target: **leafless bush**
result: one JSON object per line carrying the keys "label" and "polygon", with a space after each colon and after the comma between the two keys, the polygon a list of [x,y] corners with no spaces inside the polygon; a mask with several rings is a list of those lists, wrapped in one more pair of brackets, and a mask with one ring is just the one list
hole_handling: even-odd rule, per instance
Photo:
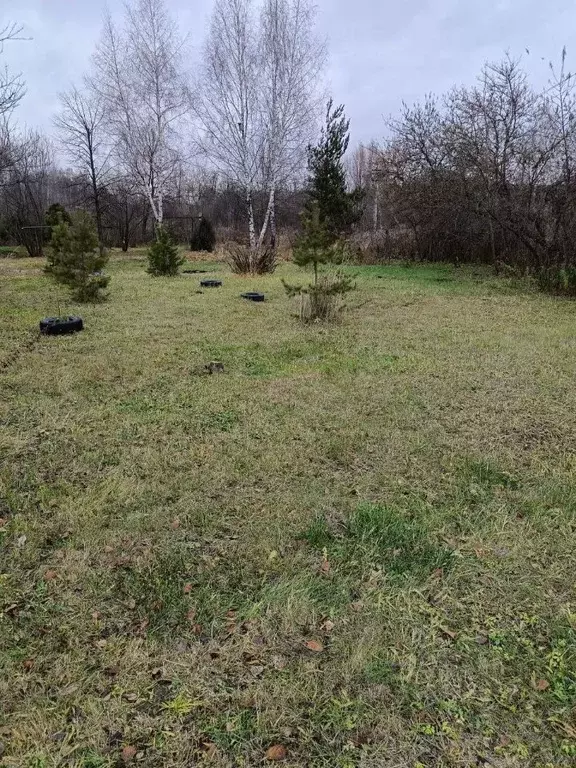
{"label": "leafless bush", "polygon": [[[453,89],[440,99],[429,97],[422,103],[404,109],[401,117],[391,122],[392,138],[381,152],[379,166],[373,173],[378,181],[381,197],[380,203],[393,239],[397,236],[412,259],[460,262],[482,262],[491,264],[498,273],[504,265],[522,274],[544,275],[543,285],[564,285],[565,277],[576,264],[576,119],[576,82],[566,68],[564,51],[559,71],[552,69],[551,81],[543,91],[533,90],[519,62],[507,57],[503,61],[485,65],[477,86]],[[551,273],[560,275],[557,280],[549,280]]]}
{"label": "leafless bush", "polygon": [[276,265],[276,252],[274,248],[264,245],[259,248],[252,249],[248,246],[237,243],[229,243],[226,248],[227,262],[234,273],[239,274],[265,274],[274,272]]}

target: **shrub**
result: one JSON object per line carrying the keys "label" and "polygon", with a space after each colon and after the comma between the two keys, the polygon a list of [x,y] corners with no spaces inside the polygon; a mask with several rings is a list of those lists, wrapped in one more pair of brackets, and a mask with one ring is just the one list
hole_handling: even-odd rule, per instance
{"label": "shrub", "polygon": [[232,243],[227,246],[226,251],[228,264],[233,272],[237,274],[263,274],[275,272],[276,264],[276,250],[269,246],[263,246],[255,250],[252,249],[248,246],[236,243]]}
{"label": "shrub", "polygon": [[84,302],[90,301],[95,302],[104,300],[107,295],[103,293],[111,278],[100,273],[108,261],[108,253],[98,250],[98,239],[93,220],[86,211],[78,211],[70,217],[70,224],[61,215],[57,224],[52,228],[51,249],[46,270],[56,282],[69,286],[72,291],[72,298],[77,301]]}
{"label": "shrub", "polygon": [[334,274],[322,274],[312,283],[306,286],[295,286],[282,281],[288,296],[300,296],[300,303],[299,318],[304,323],[309,323],[315,321],[332,321],[344,307],[340,302],[341,297],[355,288],[355,284],[350,276],[339,271]]}
{"label": "shrub", "polygon": [[206,218],[202,216],[192,236],[190,244],[190,251],[198,251],[213,252],[216,244],[216,235],[212,223]]}
{"label": "shrub", "polygon": [[178,247],[174,244],[170,233],[162,226],[158,226],[156,232],[156,239],[149,249],[148,254],[148,267],[147,272],[154,276],[173,276],[177,275],[181,266],[184,262],[184,258],[178,253]]}
{"label": "shrub", "polygon": [[550,267],[542,270],[538,276],[538,283],[541,290],[552,294],[576,297],[576,267],[571,266],[565,267]]}

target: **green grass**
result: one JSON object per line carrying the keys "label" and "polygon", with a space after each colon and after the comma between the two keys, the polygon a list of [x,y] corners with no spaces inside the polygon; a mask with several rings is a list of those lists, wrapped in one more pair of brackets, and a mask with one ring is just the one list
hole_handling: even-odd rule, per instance
{"label": "green grass", "polygon": [[[573,304],[534,293],[520,283],[496,279],[481,269],[397,265],[353,268],[358,285],[339,324],[300,327],[279,279],[301,280],[296,268],[283,264],[274,276],[250,279],[232,276],[221,263],[207,264],[225,285],[198,293],[201,275],[151,279],[141,251],[112,258],[109,303],[75,307],[43,274],[39,260],[0,259],[0,739],[6,768],[110,768],[123,765],[122,748],[133,745],[138,766],[258,766],[271,744],[285,745],[287,766],[397,766],[401,768],[572,766],[576,760],[576,616],[574,590],[576,514],[576,392],[574,384],[576,317]],[[42,338],[36,331],[41,316],[81,312],[86,330],[74,337]],[[247,303],[238,295],[249,288],[266,291],[265,304]],[[204,364],[222,359],[224,374],[204,375]]]}

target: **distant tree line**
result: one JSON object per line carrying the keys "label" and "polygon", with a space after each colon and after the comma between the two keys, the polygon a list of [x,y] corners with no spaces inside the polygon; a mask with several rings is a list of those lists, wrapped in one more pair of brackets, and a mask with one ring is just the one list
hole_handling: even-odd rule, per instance
{"label": "distant tree line", "polygon": [[[249,263],[263,247],[275,248],[278,233],[289,229],[294,243],[306,199],[306,156],[317,137],[324,96],[320,84],[326,56],[325,44],[314,33],[315,14],[311,0],[216,0],[195,80],[185,73],[186,42],[162,0],[131,0],[118,26],[107,16],[90,70],[79,84],[60,96],[60,112],[53,118],[58,133],[52,141],[33,131],[19,132],[10,118],[25,90],[21,77],[6,72],[0,80],[0,240],[23,244],[31,255],[39,255],[47,241],[44,213],[54,202],[93,214],[100,245],[127,248],[152,241],[163,226],[181,243],[191,242],[202,219],[209,220],[222,238],[243,241]],[[565,50],[546,87],[536,91],[519,61],[510,57],[484,66],[475,84],[406,106],[388,124],[388,139],[349,152],[347,185],[359,202],[353,222],[334,222],[335,229],[350,230],[358,258],[377,260],[393,258],[490,264],[498,272],[531,275],[550,291],[576,294],[576,115],[573,74],[567,70]],[[0,31],[0,45],[20,38],[21,29],[13,24]],[[55,161],[55,149],[68,167]]]}
{"label": "distant tree line", "polygon": [[566,51],[557,70],[551,67],[551,80],[541,92],[533,89],[519,62],[507,56],[503,61],[485,65],[475,86],[455,88],[440,98],[429,96],[421,104],[405,105],[400,116],[389,121],[390,138],[380,146],[361,148],[352,158],[348,171],[368,193],[362,229],[376,231],[379,253],[383,256],[458,263],[487,263],[497,270],[532,275],[546,287],[558,292],[576,293],[576,106],[574,96],[574,76],[566,70]]}
{"label": "distant tree line", "polygon": [[[5,171],[0,188],[0,243],[23,245],[31,256],[41,256],[51,234],[38,229],[46,224],[45,213],[52,204],[59,203],[68,211],[83,209],[95,216],[93,192],[89,178],[71,170],[63,171],[57,167],[50,143],[38,134],[30,134],[23,138],[19,157],[9,170]],[[221,240],[243,240],[247,238],[245,228],[245,201],[242,189],[212,173],[201,181],[182,178],[182,186],[176,184],[164,201],[164,224],[180,244],[190,245],[202,217],[212,223]],[[99,185],[99,238],[104,246],[126,249],[150,243],[155,237],[154,222],[147,197],[123,179],[107,181]],[[299,187],[277,189],[276,197],[276,219],[279,232],[294,232],[298,229],[305,192]],[[253,205],[256,215],[264,217],[268,199],[266,192],[258,191],[253,194]]]}
{"label": "distant tree line", "polygon": [[[315,32],[315,8],[311,0],[215,0],[209,31],[196,69],[191,74],[187,67],[188,42],[162,0],[131,0],[119,21],[107,15],[87,74],[68,91],[60,95],[60,111],[53,117],[57,135],[51,141],[35,132],[19,132],[11,120],[0,120],[0,237],[23,244],[31,255],[39,255],[46,240],[41,231],[46,208],[57,202],[68,208],[86,208],[94,217],[100,244],[126,248],[152,240],[163,225],[184,243],[192,237],[201,216],[220,229],[245,239],[252,252],[268,243],[275,247],[277,228],[297,227],[307,144],[314,138],[323,102],[321,83],[326,54],[325,45]],[[22,78],[6,76],[0,83],[0,117],[12,115],[23,94]],[[18,38],[20,28],[11,26],[0,32],[0,43]]]}

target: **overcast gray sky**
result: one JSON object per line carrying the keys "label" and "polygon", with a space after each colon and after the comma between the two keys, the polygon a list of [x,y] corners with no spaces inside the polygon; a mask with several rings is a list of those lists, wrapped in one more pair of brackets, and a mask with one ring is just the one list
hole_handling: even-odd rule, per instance
{"label": "overcast gray sky", "polygon": [[[455,83],[471,83],[485,59],[499,58],[506,49],[514,56],[523,56],[525,65],[538,84],[547,80],[547,61],[558,60],[563,45],[567,45],[569,66],[576,68],[576,0],[371,0],[319,0],[318,31],[328,37],[330,58],[326,81],[336,101],[345,103],[351,122],[353,144],[381,138],[385,132],[383,117],[397,111],[402,101],[413,101],[428,92],[442,92]],[[22,23],[31,41],[7,43],[2,59],[13,69],[22,71],[29,90],[18,110],[18,122],[50,131],[52,115],[57,107],[57,93],[79,79],[89,64],[89,59],[99,34],[105,0],[0,0],[0,22],[15,21]],[[205,32],[213,0],[167,0],[170,11],[177,17],[181,31],[190,33],[193,50],[197,54]],[[108,0],[114,16],[121,10],[122,0]]]}

